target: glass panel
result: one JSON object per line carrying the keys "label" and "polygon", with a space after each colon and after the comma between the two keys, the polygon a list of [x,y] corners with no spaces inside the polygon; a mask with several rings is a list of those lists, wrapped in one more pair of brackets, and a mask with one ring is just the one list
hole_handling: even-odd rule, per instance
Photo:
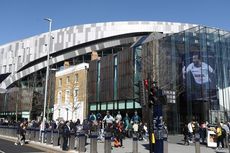
{"label": "glass panel", "polygon": [[96,104],[90,104],[90,111],[95,111],[96,109]]}
{"label": "glass panel", "polygon": [[106,103],[101,103],[101,110],[106,110]]}
{"label": "glass panel", "polygon": [[126,105],[126,109],[133,109],[134,108],[134,104],[133,101],[127,101]]}
{"label": "glass panel", "polygon": [[113,99],[116,100],[117,98],[117,85],[118,87],[117,82],[118,77],[117,74],[118,76],[117,69],[118,69],[117,66],[117,57],[115,54],[114,59],[114,89],[113,90],[114,94],[113,92],[114,96]]}
{"label": "glass panel", "polygon": [[117,102],[114,102],[114,108],[116,111],[117,107]]}
{"label": "glass panel", "polygon": [[125,109],[125,102],[123,101],[119,101],[118,104],[118,109]]}
{"label": "glass panel", "polygon": [[141,108],[141,107],[140,103],[136,102],[135,103],[135,109]]}
{"label": "glass panel", "polygon": [[99,106],[101,106],[99,102],[97,105],[97,110],[101,110],[101,107]]}
{"label": "glass panel", "polygon": [[113,102],[109,102],[107,108],[108,106],[108,110],[113,110]]}

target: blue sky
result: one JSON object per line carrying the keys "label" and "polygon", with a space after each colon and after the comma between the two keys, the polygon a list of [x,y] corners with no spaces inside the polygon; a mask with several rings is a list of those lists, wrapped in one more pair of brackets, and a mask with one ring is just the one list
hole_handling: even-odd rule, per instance
{"label": "blue sky", "polygon": [[190,23],[212,26],[230,31],[230,0],[0,0],[0,45],[2,45],[13,41],[22,39],[36,35],[48,31],[48,23],[42,19],[48,17],[53,19],[52,29],[54,30],[74,25],[110,21],[129,21],[133,20],[150,21],[166,21]]}

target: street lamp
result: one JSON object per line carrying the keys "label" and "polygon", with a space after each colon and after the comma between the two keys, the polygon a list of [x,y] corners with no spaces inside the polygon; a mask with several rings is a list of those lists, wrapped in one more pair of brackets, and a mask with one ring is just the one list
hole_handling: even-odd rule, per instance
{"label": "street lamp", "polygon": [[[44,104],[43,115],[43,120],[41,130],[45,131],[44,130],[45,128],[45,124],[46,118],[45,119],[46,114],[46,110],[47,98],[47,93],[49,73],[49,67],[50,49],[51,37],[51,33],[52,19],[48,18],[43,19],[49,22],[49,40],[47,46],[47,60],[46,75],[45,90]],[[42,143],[44,143],[44,132],[42,134]]]}

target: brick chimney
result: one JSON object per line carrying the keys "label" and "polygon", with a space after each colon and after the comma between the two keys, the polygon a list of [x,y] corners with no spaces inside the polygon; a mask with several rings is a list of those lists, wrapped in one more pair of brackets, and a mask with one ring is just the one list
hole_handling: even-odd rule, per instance
{"label": "brick chimney", "polygon": [[64,69],[69,68],[69,65],[70,67],[69,61],[65,61],[64,64]]}
{"label": "brick chimney", "polygon": [[92,51],[91,56],[91,60],[95,60],[98,59],[98,55],[96,51]]}

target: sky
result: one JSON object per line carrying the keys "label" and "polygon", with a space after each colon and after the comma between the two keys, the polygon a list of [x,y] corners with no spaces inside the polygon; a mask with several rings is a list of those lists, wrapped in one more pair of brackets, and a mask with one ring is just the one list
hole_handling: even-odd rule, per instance
{"label": "sky", "polygon": [[222,29],[230,31],[230,0],[0,0],[0,46],[10,42],[34,36],[48,31],[48,22],[43,19],[46,18],[51,18],[53,21],[52,26],[52,30],[56,30],[58,29],[76,25],[101,22],[122,21],[161,21],[178,22],[198,24]]}

